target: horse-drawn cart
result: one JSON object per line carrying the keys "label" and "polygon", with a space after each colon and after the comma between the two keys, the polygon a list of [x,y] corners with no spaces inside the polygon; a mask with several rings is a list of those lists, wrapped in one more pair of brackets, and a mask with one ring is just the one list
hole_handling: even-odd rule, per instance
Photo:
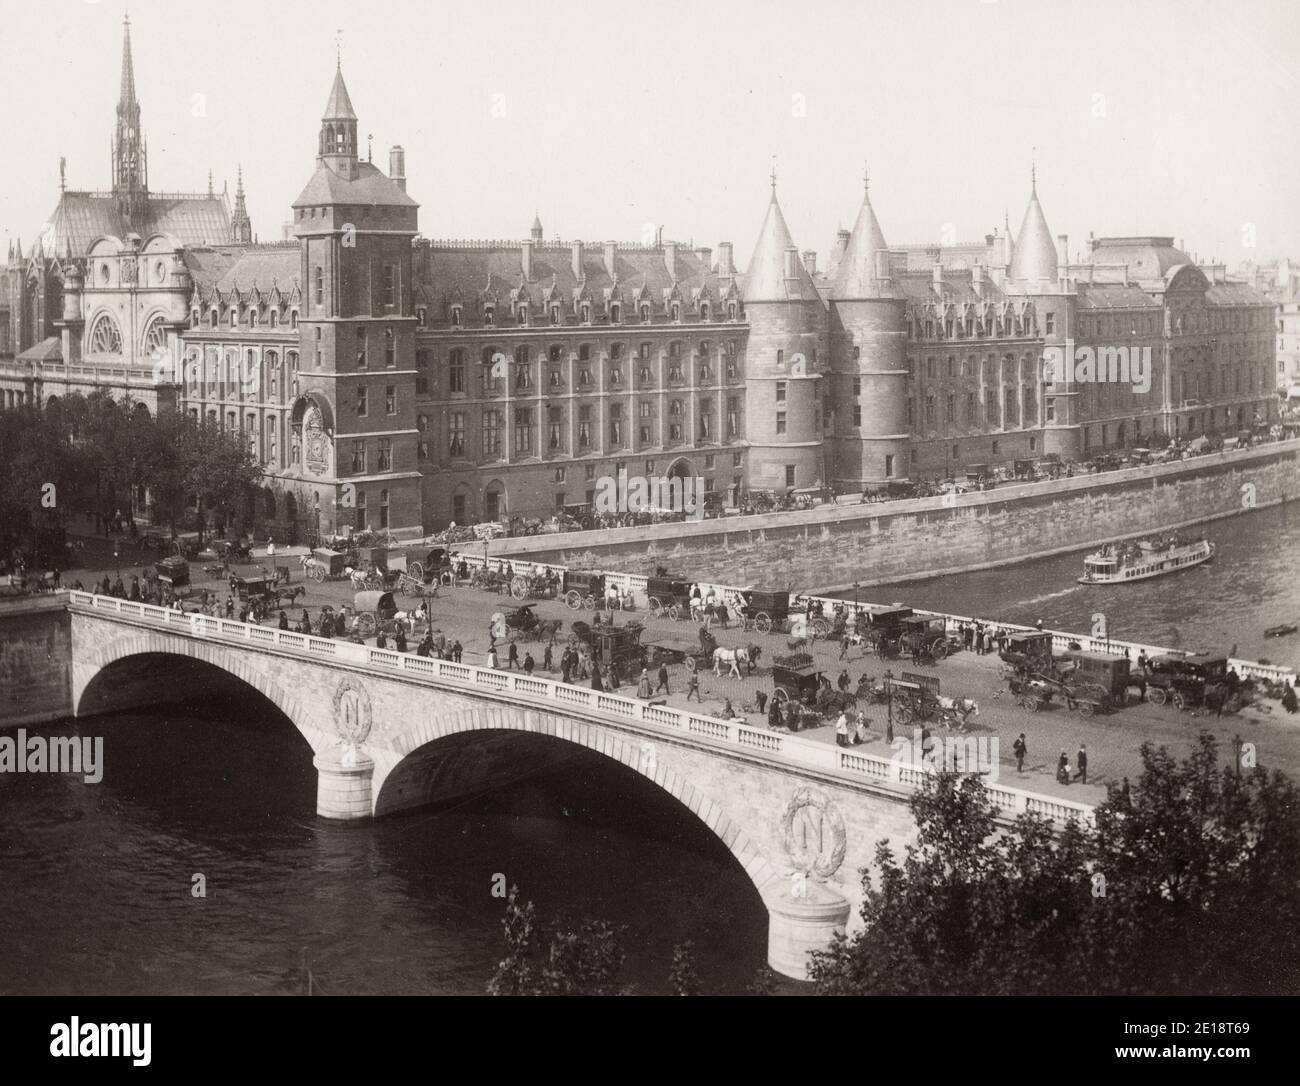
{"label": "horse-drawn cart", "polygon": [[815,703],[819,689],[822,685],[822,673],[817,670],[812,656],[806,652],[774,656],[772,672],[774,689],[773,698],[783,705],[791,701],[810,706]]}
{"label": "horse-drawn cart", "polygon": [[692,583],[684,579],[670,576],[655,576],[647,579],[648,606],[652,615],[677,619],[689,617],[691,610],[691,601],[690,596]]}
{"label": "horse-drawn cart", "polygon": [[565,571],[562,587],[566,604],[572,609],[595,610],[599,602],[605,598],[605,574],[586,571]]}

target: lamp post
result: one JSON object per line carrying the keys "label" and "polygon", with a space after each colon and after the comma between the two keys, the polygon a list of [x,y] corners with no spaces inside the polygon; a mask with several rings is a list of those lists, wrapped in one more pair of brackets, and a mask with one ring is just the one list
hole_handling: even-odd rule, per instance
{"label": "lamp post", "polygon": [[887,669],[884,675],[886,692],[887,706],[887,742],[892,746],[894,738],[892,715],[892,671]]}
{"label": "lamp post", "polygon": [[120,562],[119,558],[120,554],[120,541],[115,537],[113,555],[115,560],[116,576],[120,581]]}

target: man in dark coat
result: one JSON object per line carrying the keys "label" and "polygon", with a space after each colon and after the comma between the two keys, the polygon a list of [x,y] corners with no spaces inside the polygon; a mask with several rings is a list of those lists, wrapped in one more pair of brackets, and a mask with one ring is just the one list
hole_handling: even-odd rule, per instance
{"label": "man in dark coat", "polygon": [[1024,761],[1027,754],[1027,746],[1024,733],[1022,732],[1015,741],[1013,745],[1013,750],[1016,760],[1017,772],[1022,774]]}
{"label": "man in dark coat", "polygon": [[666,664],[661,662],[657,675],[658,682],[655,692],[662,690],[666,695],[670,693],[669,686],[669,673]]}
{"label": "man in dark coat", "polygon": [[1081,783],[1087,784],[1087,758],[1086,745],[1081,744],[1077,755],[1077,762],[1078,770],[1077,775]]}

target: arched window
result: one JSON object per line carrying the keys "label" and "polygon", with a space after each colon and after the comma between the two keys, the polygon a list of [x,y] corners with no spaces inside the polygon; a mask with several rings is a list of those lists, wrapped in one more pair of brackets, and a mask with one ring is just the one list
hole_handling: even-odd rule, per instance
{"label": "arched window", "polygon": [[621,322],[621,305],[616,303],[610,306],[610,318],[611,322],[616,324]]}
{"label": "arched window", "polygon": [[462,308],[459,304],[451,308],[451,323],[453,327],[459,327],[462,322]]}
{"label": "arched window", "polygon": [[90,348],[92,353],[118,355],[122,354],[122,340],[120,330],[112,317],[107,314],[103,314],[96,319],[92,329],[90,339]]}
{"label": "arched window", "polygon": [[651,310],[649,306],[643,304],[640,308],[640,318],[643,323],[650,323],[651,319]]}
{"label": "arched window", "polygon": [[277,309],[271,309],[269,316],[270,328],[278,328],[279,320],[279,314]]}
{"label": "arched window", "polygon": [[191,328],[198,329],[200,321],[199,309],[196,307],[191,310],[191,319],[190,324]]}
{"label": "arched window", "polygon": [[700,305],[701,320],[707,322],[710,318],[710,305],[706,302]]}
{"label": "arched window", "polygon": [[209,316],[209,324],[212,329],[216,329],[218,327],[219,319],[218,309],[214,306],[210,311]]}
{"label": "arched window", "polygon": [[291,329],[296,330],[298,326],[298,309],[293,309],[290,313],[290,325]]}
{"label": "arched window", "polygon": [[238,325],[238,310],[237,306],[232,306],[229,311],[229,327],[234,330]]}
{"label": "arched window", "polygon": [[165,358],[167,347],[166,328],[162,318],[158,317],[153,320],[148,327],[144,340],[144,352],[147,357],[158,359]]}
{"label": "arched window", "polygon": [[259,315],[257,309],[252,309],[249,313],[249,327],[255,329],[258,327],[259,319]]}
{"label": "arched window", "polygon": [[580,315],[582,323],[586,324],[590,324],[590,317],[591,313],[589,304],[584,303],[581,307]]}
{"label": "arched window", "polygon": [[681,315],[680,304],[675,302],[672,306],[671,311],[671,319],[675,322],[679,322]]}

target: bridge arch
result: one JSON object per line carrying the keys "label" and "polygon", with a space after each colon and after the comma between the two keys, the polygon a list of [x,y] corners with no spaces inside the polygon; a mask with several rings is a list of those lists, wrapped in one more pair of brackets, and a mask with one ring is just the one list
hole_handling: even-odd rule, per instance
{"label": "bridge arch", "polygon": [[[187,660],[225,672],[239,685],[259,695],[290,721],[317,753],[334,742],[334,737],[309,724],[310,717],[298,697],[261,669],[250,654],[233,651],[218,643],[192,639],[159,631],[132,631],[111,639],[88,655],[74,659],[72,701],[73,715],[79,717],[169,701],[176,687],[176,670],[154,660],[151,667],[148,658]],[[135,689],[123,689],[122,679],[132,678]],[[106,684],[110,678],[116,681],[111,689]],[[136,668],[123,667],[135,660]]]}
{"label": "bridge arch", "polygon": [[[372,780],[373,812],[377,816],[449,796],[433,794],[446,777],[434,763],[441,747],[455,746],[469,751],[470,745],[462,741],[473,735],[530,737],[533,752],[552,744],[571,744],[602,756],[647,780],[684,807],[728,848],[764,901],[788,881],[740,823],[716,800],[694,784],[668,744],[630,735],[595,724],[512,705],[485,705],[454,712],[428,714],[410,724],[383,749],[366,748],[376,763]],[[485,775],[476,782],[461,771],[459,786],[463,787],[489,781]],[[490,764],[479,769],[489,775],[494,769]]]}

